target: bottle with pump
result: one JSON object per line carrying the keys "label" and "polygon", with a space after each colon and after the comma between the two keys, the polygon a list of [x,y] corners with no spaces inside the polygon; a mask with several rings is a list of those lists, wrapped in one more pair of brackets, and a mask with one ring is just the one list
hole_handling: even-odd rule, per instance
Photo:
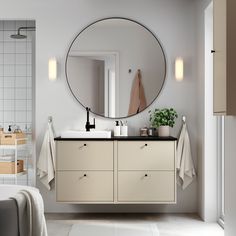
{"label": "bottle with pump", "polygon": [[12,131],[12,125],[9,125],[8,128],[8,132],[11,133]]}
{"label": "bottle with pump", "polygon": [[128,136],[128,128],[127,121],[125,122],[120,123],[122,124],[121,129],[121,136]]}
{"label": "bottle with pump", "polygon": [[116,124],[114,128],[114,136],[120,136],[120,128],[119,121],[116,121]]}

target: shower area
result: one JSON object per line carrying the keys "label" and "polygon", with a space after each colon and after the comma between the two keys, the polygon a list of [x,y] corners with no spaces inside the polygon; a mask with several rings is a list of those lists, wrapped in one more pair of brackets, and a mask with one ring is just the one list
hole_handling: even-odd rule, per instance
{"label": "shower area", "polygon": [[0,184],[4,184],[35,185],[35,159],[34,136],[34,95],[35,67],[35,21],[19,20],[0,20]]}

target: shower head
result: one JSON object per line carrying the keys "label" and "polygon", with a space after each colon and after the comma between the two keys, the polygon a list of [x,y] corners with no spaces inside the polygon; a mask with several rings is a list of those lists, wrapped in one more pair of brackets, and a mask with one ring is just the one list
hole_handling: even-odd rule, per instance
{"label": "shower head", "polygon": [[21,30],[32,31],[36,30],[35,29],[35,27],[19,27],[17,31],[17,34],[14,34],[10,36],[11,38],[16,39],[23,39],[27,38],[27,36],[20,33]]}
{"label": "shower head", "polygon": [[26,35],[22,35],[19,33],[15,34],[14,34],[10,36],[11,38],[16,39],[24,39],[28,37]]}

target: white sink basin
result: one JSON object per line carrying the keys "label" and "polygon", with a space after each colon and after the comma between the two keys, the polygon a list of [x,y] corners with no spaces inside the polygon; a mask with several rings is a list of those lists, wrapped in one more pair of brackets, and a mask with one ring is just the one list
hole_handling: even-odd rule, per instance
{"label": "white sink basin", "polygon": [[92,130],[88,132],[84,131],[74,130],[69,130],[61,133],[61,138],[111,138],[111,131],[100,131]]}

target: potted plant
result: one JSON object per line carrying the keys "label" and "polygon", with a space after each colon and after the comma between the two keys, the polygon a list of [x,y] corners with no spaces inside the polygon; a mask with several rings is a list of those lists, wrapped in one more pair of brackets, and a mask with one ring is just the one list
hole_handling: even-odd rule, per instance
{"label": "potted plant", "polygon": [[170,131],[169,127],[173,127],[175,123],[175,120],[178,116],[177,112],[172,108],[165,108],[163,109],[156,109],[152,112],[153,111],[149,111],[150,115],[150,120],[152,127],[157,128],[158,128],[158,135],[163,137],[170,136]]}

